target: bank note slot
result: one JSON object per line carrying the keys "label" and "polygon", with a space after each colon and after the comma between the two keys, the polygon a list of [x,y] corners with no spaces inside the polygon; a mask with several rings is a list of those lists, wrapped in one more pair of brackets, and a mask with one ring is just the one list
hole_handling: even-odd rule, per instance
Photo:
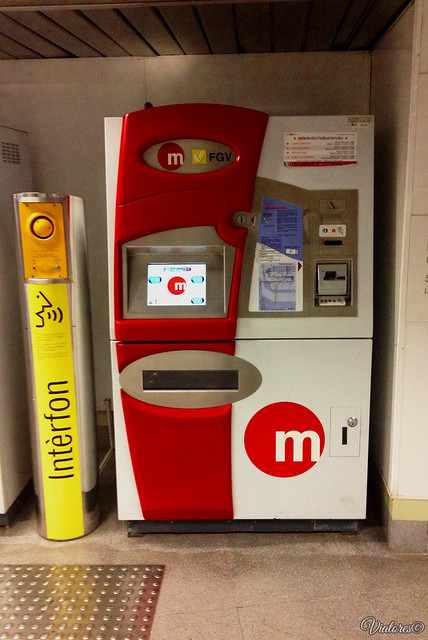
{"label": "bank note slot", "polygon": [[143,389],[147,391],[220,391],[229,390],[231,391],[239,389],[239,370],[146,370],[142,372],[143,378]]}

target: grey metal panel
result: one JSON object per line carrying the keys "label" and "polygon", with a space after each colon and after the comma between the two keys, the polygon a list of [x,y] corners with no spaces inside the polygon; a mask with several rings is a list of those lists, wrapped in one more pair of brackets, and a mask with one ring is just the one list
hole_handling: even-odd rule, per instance
{"label": "grey metal panel", "polygon": [[165,55],[184,54],[182,50],[173,34],[161,18],[159,13],[154,9],[150,7],[133,7],[120,10],[123,15],[133,26],[149,44],[158,55]]}
{"label": "grey metal panel", "polygon": [[90,9],[83,12],[89,19],[113,39],[115,42],[132,56],[153,56],[155,53],[132,27],[124,19],[122,15],[114,10],[106,10]]}
{"label": "grey metal panel", "polygon": [[162,15],[185,53],[189,55],[209,54],[210,50],[204,34],[200,26],[197,15],[193,7],[189,6],[168,6],[160,9]]}
{"label": "grey metal panel", "polygon": [[[235,247],[224,242],[212,226],[187,228],[183,236],[183,229],[167,230],[138,238],[122,245],[123,310],[124,318],[209,317],[226,317],[227,315],[235,254]],[[146,292],[141,290],[140,282],[147,282],[147,271],[149,262],[160,263],[171,262],[171,247],[175,247],[174,260],[182,262],[205,263],[207,270],[207,305],[190,308],[186,306],[148,306]]]}
{"label": "grey metal panel", "polygon": [[71,10],[73,11],[57,11],[45,12],[45,15],[77,37],[98,51],[105,56],[126,56],[127,52],[115,42],[103,31],[96,26],[80,12]]}
{"label": "grey metal panel", "polygon": [[54,58],[67,57],[67,52],[25,27],[14,20],[6,14],[0,14],[0,33],[11,38],[15,41],[28,48],[32,53],[31,57],[36,59],[39,53],[41,57],[50,58]]}
{"label": "grey metal panel", "polygon": [[15,20],[51,42],[77,57],[95,57],[100,55],[99,52],[86,44],[42,13],[29,11],[18,11],[8,14]]}
{"label": "grey metal panel", "polygon": [[[122,389],[131,396],[139,400],[156,406],[182,408],[204,408],[222,406],[241,400],[253,394],[260,386],[262,382],[262,377],[260,372],[253,364],[242,358],[215,351],[203,350],[171,350],[147,356],[134,361],[127,365],[120,374],[119,383]],[[146,387],[147,377],[144,372],[154,372],[161,373],[174,372],[176,379],[179,373],[183,375],[187,372],[192,379],[196,374],[202,377],[204,373],[215,377],[216,373],[220,377],[228,372],[238,379],[238,387],[214,385],[210,388],[173,387],[169,388],[165,385],[161,389],[156,389],[149,383]]]}
{"label": "grey metal panel", "polygon": [[229,54],[238,53],[237,41],[235,28],[233,8],[232,4],[220,5],[202,5],[198,7],[198,12],[211,50],[213,54]]}

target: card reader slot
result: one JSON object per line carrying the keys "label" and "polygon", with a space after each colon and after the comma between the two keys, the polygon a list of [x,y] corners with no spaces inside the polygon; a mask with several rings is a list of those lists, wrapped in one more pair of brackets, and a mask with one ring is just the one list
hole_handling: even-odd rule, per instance
{"label": "card reader slot", "polygon": [[239,390],[239,370],[143,370],[143,389],[149,391],[182,391],[227,390]]}

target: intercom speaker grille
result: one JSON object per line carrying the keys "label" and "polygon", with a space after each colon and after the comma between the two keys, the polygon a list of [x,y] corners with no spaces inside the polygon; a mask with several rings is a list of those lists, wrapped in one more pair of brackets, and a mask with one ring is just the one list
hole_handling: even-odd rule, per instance
{"label": "intercom speaker grille", "polygon": [[2,161],[6,163],[17,164],[21,164],[21,159],[20,148],[19,144],[8,142],[1,141],[1,149]]}

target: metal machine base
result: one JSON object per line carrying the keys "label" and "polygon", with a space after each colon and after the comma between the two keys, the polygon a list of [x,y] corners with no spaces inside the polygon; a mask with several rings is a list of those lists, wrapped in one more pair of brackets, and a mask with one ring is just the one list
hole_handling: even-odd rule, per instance
{"label": "metal machine base", "polygon": [[127,521],[128,536],[132,537],[152,533],[223,533],[246,532],[264,533],[317,532],[336,532],[357,533],[359,520],[283,520],[275,519],[273,520],[205,520],[195,521],[177,520],[173,521],[149,520]]}
{"label": "metal machine base", "polygon": [[88,640],[92,638],[99,640],[148,640],[150,633],[164,569],[163,565],[141,565],[42,566],[10,565],[0,567],[0,640]]}

